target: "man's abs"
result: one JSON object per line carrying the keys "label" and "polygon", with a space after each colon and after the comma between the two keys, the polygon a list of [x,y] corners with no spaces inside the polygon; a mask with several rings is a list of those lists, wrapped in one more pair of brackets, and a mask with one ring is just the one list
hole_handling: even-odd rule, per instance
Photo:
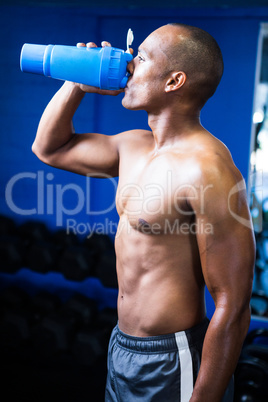
{"label": "man's abs", "polygon": [[195,236],[178,234],[149,234],[128,226],[126,220],[121,218],[115,243],[117,258],[117,268],[119,288],[118,305],[119,326],[122,331],[133,336],[151,336],[177,332],[192,327],[202,321],[205,315],[204,298],[204,283]]}

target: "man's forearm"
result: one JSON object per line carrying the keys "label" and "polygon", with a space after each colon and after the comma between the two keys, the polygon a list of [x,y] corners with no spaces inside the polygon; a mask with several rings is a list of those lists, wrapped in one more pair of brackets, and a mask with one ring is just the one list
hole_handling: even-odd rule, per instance
{"label": "man's forearm", "polygon": [[239,358],[242,345],[247,332],[250,320],[250,310],[248,309],[232,320],[226,311],[216,310],[209,325],[204,342],[202,354],[201,366],[190,402],[201,402],[205,401],[214,402],[219,402],[221,401],[232,375],[234,372]]}
{"label": "man's forearm", "polygon": [[74,133],[72,119],[81,101],[85,94],[76,84],[69,82],[65,82],[58,92],[56,93],[47,106],[41,118],[38,128],[35,140],[32,147],[33,152],[37,154],[37,156],[42,157],[48,156],[56,151],[70,140]]}

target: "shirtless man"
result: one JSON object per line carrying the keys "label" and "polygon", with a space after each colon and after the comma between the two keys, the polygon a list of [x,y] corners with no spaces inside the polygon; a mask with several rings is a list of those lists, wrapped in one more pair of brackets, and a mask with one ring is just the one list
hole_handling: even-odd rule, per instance
{"label": "shirtless man", "polygon": [[[255,252],[254,240],[243,179],[226,147],[200,124],[200,111],[208,98],[212,96],[221,78],[223,67],[221,52],[215,40],[207,33],[199,29],[179,24],[171,24],[161,27],[149,35],[139,47],[138,54],[128,65],[130,75],[122,103],[126,109],[147,111],[150,130],[131,130],[112,136],[97,134],[76,134],[72,124],[72,118],[86,92],[116,95],[123,91],[105,91],[75,83],[65,82],[49,103],[41,119],[32,151],[46,164],[83,175],[101,175],[119,176],[116,200],[118,213],[120,218],[115,243],[119,289],[118,300],[118,325],[113,331],[109,345],[106,401],[215,402],[232,400],[231,380],[250,321],[250,302]],[[204,295],[205,283],[215,301],[215,311],[210,322],[206,319]]]}

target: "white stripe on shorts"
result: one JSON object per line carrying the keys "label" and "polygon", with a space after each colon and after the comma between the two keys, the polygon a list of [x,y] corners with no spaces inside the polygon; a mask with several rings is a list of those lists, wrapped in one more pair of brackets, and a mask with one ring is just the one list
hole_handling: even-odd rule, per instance
{"label": "white stripe on shorts", "polygon": [[180,331],[182,332],[175,333],[175,336],[178,349],[180,362],[181,378],[181,389],[180,402],[189,402],[193,391],[193,373],[192,358],[191,353],[189,347],[188,340],[184,331]]}

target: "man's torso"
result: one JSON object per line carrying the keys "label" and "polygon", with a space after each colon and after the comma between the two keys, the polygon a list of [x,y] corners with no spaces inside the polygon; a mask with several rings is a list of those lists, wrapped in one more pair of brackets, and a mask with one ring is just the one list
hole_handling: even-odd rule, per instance
{"label": "man's torso", "polygon": [[196,144],[193,139],[175,143],[156,152],[152,133],[140,131],[135,133],[121,146],[120,153],[119,180],[116,200],[117,208],[120,218],[115,242],[119,290],[118,303],[119,327],[123,332],[138,336],[148,336],[175,332],[189,328],[201,322],[205,315],[204,296],[204,282],[196,236],[197,230],[210,232],[211,228],[200,220],[196,221],[194,212],[189,205],[188,199],[195,197],[201,209],[205,197],[209,197],[209,193],[214,185],[202,187],[202,164],[200,160],[204,158],[203,151],[212,146],[217,151],[224,153],[221,143],[205,131],[196,136],[197,141],[201,135],[208,137],[202,142]]}

